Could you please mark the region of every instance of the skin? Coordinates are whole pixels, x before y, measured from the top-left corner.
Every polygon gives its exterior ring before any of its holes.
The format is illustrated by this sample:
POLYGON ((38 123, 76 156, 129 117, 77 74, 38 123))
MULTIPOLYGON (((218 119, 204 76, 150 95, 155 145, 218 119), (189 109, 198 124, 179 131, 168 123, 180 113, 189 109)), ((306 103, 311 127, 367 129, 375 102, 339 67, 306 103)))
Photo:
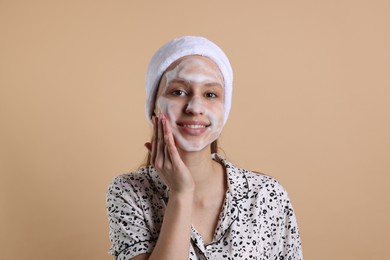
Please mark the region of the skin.
POLYGON ((223 78, 217 66, 207 58, 196 56, 190 56, 180 60, 173 64, 173 69, 169 70, 164 74, 160 83, 157 98, 157 111, 166 115, 172 129, 172 133, 179 148, 189 152, 200 151, 217 139, 223 129, 224 105, 223 78), (199 124, 204 126, 200 127, 199 124))
POLYGON ((210 145, 219 135, 222 130, 224 113, 224 96, 222 76, 217 66, 208 58, 197 56, 188 56, 173 63, 164 74, 161 80, 156 100, 157 116, 153 118, 153 136, 151 142, 144 144, 150 153, 151 162, 159 175, 169 187, 169 200, 165 211, 163 223, 158 240, 152 253, 139 255, 132 259, 161 259, 188 259, 191 233, 191 226, 195 227, 206 244, 212 242, 220 211, 225 195, 227 187, 226 175, 223 167, 210 157, 210 145), (201 128, 193 127, 202 124, 201 128))

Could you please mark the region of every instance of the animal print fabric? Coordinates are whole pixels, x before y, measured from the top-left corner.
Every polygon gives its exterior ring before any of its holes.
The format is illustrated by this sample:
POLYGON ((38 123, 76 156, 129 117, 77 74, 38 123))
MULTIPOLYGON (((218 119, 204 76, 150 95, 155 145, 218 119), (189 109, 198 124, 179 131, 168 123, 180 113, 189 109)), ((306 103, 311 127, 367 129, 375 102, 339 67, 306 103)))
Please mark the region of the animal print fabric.
MULTIPOLYGON (((213 159, 224 165, 228 176, 228 188, 215 232, 214 239, 210 244, 205 245, 199 233, 192 227, 191 243, 189 254, 189 259, 247 259, 298 260, 303 259, 301 243, 295 214, 286 190, 274 178, 236 167, 231 163, 217 154, 213 154, 213 159)), ((107 210, 112 246, 109 252, 119 260, 128 260, 140 254, 152 252, 159 235, 168 199, 168 188, 159 177, 153 166, 147 166, 128 174, 124 174, 114 178, 107 191, 107 210)))

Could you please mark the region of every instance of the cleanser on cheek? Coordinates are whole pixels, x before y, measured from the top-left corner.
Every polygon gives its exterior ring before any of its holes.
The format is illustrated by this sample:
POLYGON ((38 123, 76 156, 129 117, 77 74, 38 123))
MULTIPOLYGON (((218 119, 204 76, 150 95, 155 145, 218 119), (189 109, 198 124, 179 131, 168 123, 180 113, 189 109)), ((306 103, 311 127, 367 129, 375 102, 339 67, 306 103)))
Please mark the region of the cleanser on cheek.
MULTIPOLYGON (((158 107, 161 112, 165 114, 170 124, 173 136, 178 147, 185 151, 190 152, 200 151, 210 144, 218 138, 222 130, 223 126, 223 113, 216 113, 215 110, 213 114, 209 109, 205 108, 205 115, 210 124, 206 129, 205 132, 200 135, 194 136, 187 134, 183 131, 180 130, 180 126, 175 123, 178 121, 180 115, 181 107, 179 106, 173 101, 161 96, 158 100, 158 107)), ((222 105, 220 111, 224 112, 222 105)))

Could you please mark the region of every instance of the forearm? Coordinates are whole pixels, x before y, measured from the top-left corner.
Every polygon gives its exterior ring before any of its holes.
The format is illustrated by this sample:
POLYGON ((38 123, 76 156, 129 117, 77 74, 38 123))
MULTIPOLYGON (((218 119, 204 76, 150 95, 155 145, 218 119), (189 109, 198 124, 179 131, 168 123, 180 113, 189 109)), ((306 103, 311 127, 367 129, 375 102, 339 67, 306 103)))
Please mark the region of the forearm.
POLYGON ((168 260, 179 260, 188 259, 191 233, 192 213, 192 207, 193 193, 182 195, 183 196, 174 195, 170 196, 165 213, 162 226, 158 240, 154 249, 148 260, 158 259, 161 260, 167 259, 168 260))

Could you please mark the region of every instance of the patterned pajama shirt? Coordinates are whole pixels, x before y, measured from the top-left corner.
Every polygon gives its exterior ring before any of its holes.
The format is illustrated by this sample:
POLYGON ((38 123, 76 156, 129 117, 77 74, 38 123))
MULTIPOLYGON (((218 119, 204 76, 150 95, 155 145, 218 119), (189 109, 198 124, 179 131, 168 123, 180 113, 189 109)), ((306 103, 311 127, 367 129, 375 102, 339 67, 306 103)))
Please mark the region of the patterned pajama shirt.
MULTIPOLYGON (((286 191, 277 180, 269 176, 239 168, 217 154, 212 154, 213 159, 221 163, 226 168, 228 187, 215 232, 213 241, 206 245, 197 231, 192 227, 191 241, 189 253, 189 259, 227 259, 298 260, 303 259, 300 238, 296 219, 292 205, 286 191)), ((109 252, 119 260, 128 260, 140 254, 152 252, 158 238, 162 224, 165 210, 169 198, 168 193, 168 188, 161 179, 153 166, 146 166, 134 172, 116 177, 109 186, 107 193, 107 208, 112 246, 109 252)))

